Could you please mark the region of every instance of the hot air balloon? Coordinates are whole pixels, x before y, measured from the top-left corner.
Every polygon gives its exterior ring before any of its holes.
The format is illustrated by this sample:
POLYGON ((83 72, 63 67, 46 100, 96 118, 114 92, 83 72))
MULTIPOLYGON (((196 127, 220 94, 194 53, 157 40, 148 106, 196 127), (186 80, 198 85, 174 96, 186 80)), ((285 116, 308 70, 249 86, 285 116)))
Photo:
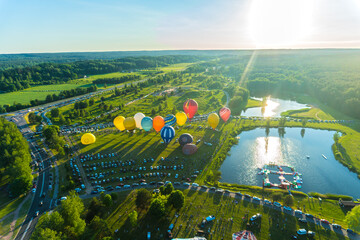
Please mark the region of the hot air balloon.
POLYGON ((170 126, 174 126, 176 122, 176 117, 174 115, 170 114, 169 114, 164 118, 165 124, 165 125, 170 126))
POLYGON ((187 115, 183 112, 178 112, 177 114, 176 112, 175 118, 176 116, 176 121, 179 126, 183 126, 186 122, 187 118, 187 115))
POLYGON ((136 126, 137 128, 142 129, 141 123, 142 119, 146 116, 142 113, 141 112, 137 113, 134 115, 135 123, 136 121, 136 126))
POLYGON ((190 99, 186 101, 183 105, 183 107, 184 111, 189 119, 192 119, 196 113, 198 108, 198 105, 196 101, 192 99, 190 99))
POLYGON ((161 129, 160 134, 162 138, 165 143, 169 143, 174 137, 175 135, 175 131, 173 127, 171 126, 165 126, 161 129))
POLYGON ((224 122, 225 122, 229 119, 231 114, 231 110, 229 108, 225 107, 224 107, 220 109, 219 114, 219 115, 224 122))
POLYGON ((93 134, 89 133, 85 133, 81 138, 81 142, 83 145, 87 145, 95 143, 96 139, 96 138, 93 134))
POLYGON ((146 131, 150 131, 152 129, 153 125, 153 119, 149 117, 144 117, 141 122, 141 127, 146 131))
POLYGON ((185 133, 181 135, 180 136, 178 140, 179 144, 182 146, 186 144, 191 143, 193 142, 193 138, 189 133, 185 133))
POLYGON ((215 113, 211 113, 208 117, 208 122, 210 126, 214 129, 218 126, 219 122, 219 116, 215 113))
POLYGON ((183 153, 186 155, 191 155, 195 153, 197 153, 195 152, 199 149, 198 148, 196 145, 192 144, 185 144, 182 149, 183 153))
POLYGON ((131 131, 135 129, 136 127, 136 123, 134 118, 132 117, 128 117, 124 120, 123 124, 124 122, 124 125, 125 129, 131 131))
POLYGON ((163 117, 159 116, 156 116, 153 120, 153 128, 158 132, 164 127, 165 123, 163 117))
POLYGON ((125 128, 123 123, 125 119, 123 116, 120 116, 116 117, 113 121, 113 122, 116 128, 120 130, 120 131, 124 131, 125 129, 125 128))

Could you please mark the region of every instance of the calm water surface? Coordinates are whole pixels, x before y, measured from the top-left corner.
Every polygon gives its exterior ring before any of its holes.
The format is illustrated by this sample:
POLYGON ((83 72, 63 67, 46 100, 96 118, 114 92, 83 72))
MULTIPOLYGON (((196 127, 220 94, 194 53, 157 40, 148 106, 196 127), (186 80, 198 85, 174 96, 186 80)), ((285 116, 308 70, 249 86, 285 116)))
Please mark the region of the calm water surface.
MULTIPOLYGON (((278 99, 269 97, 267 97, 267 105, 264 109, 263 112, 261 107, 249 108, 240 114, 243 116, 248 117, 281 117, 281 113, 285 111, 292 110, 296 110, 305 108, 309 108, 306 104, 302 104, 295 101, 278 99)), ((254 98, 254 99, 262 101, 262 99, 258 98, 254 98)))
MULTIPOLYGON (((301 191, 306 192, 313 191, 323 193, 330 193, 350 195, 356 198, 360 198, 360 182, 355 173, 351 172, 334 158, 331 148, 333 140, 334 131, 311 129, 306 129, 302 138, 301 128, 286 128, 284 137, 279 137, 278 129, 274 128, 270 129, 268 137, 264 128, 259 128, 253 130, 244 132, 239 135, 239 143, 231 148, 230 153, 231 155, 226 158, 220 169, 222 173, 222 182, 262 186, 262 182, 263 176, 256 174, 259 172, 258 168, 270 162, 275 162, 276 164, 292 166, 299 172, 303 174, 303 183, 301 191), (326 156, 327 160, 322 157, 322 153, 326 156), (308 160, 307 155, 311 157, 308 160)), ((274 183, 279 183, 278 176, 270 174, 270 181, 274 183)))

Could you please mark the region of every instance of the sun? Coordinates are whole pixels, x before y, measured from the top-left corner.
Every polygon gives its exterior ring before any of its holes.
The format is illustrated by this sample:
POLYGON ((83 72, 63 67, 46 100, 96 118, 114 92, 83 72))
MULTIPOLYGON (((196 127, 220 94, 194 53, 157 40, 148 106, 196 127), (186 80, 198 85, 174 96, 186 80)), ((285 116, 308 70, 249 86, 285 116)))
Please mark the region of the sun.
POLYGON ((313 0, 253 0, 249 14, 249 33, 253 41, 257 48, 275 48, 294 47, 312 32, 313 0))

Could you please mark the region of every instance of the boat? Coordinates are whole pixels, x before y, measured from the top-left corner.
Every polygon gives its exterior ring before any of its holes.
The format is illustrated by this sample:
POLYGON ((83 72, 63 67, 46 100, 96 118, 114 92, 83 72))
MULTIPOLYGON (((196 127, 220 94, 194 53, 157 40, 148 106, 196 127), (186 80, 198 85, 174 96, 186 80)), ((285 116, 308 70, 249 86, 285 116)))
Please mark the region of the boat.
POLYGON ((308 155, 305 157, 308 159, 311 157, 308 155))
POLYGON ((327 160, 327 157, 323 154, 322 153, 322 157, 327 160))

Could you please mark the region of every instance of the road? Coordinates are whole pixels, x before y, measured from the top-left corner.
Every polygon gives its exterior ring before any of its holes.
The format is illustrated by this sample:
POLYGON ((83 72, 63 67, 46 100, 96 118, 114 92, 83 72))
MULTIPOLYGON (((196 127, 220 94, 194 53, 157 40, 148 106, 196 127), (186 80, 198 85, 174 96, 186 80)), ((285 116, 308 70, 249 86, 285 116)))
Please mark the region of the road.
POLYGON ((35 194, 31 192, 33 199, 31 206, 29 210, 26 218, 17 235, 15 239, 18 240, 25 240, 29 239, 35 227, 39 217, 35 215, 36 211, 39 211, 39 216, 43 213, 49 210, 52 200, 47 194, 49 189, 50 172, 51 160, 48 158, 48 154, 39 147, 31 130, 28 126, 24 118, 24 114, 20 114, 13 117, 8 117, 16 124, 23 135, 28 141, 32 155, 33 160, 35 159, 42 168, 37 179, 36 185, 37 185, 35 194), (40 201, 44 201, 42 206, 39 205, 40 201), (44 193, 47 195, 45 197, 40 196, 44 193))

